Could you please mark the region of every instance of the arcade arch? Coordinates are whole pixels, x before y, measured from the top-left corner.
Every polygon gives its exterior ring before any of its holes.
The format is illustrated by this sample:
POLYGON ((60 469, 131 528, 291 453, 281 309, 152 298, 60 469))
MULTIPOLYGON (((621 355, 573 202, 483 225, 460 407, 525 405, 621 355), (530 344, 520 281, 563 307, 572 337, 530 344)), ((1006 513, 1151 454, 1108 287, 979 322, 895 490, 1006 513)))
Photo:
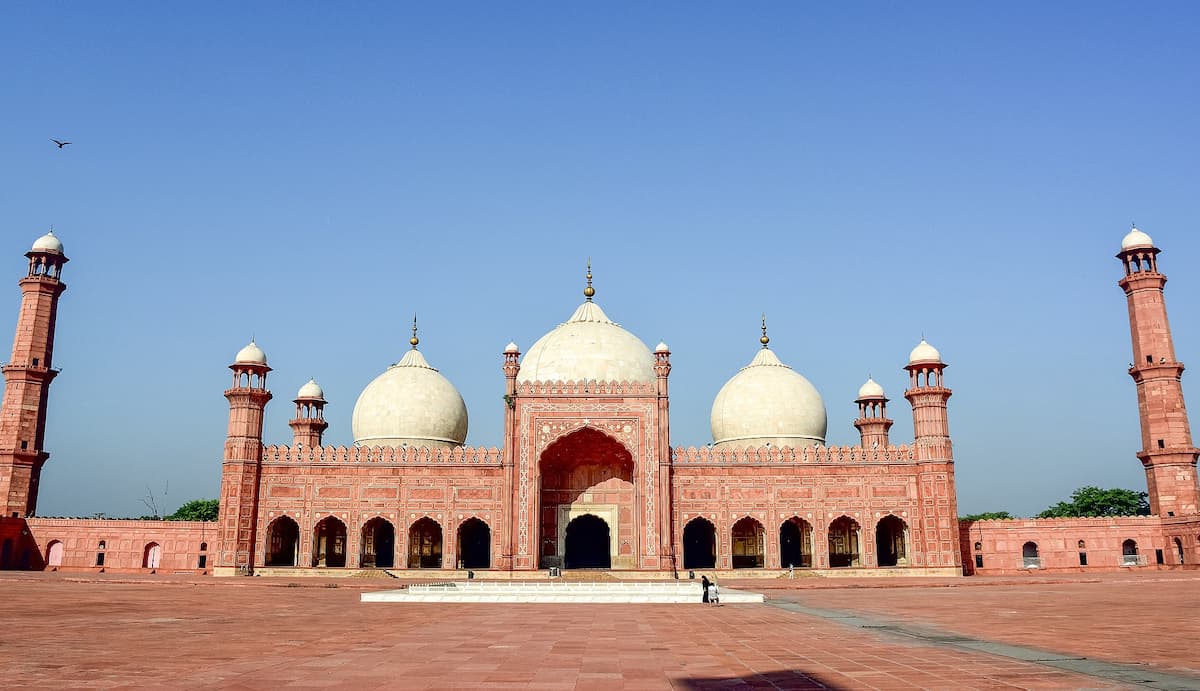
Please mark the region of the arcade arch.
POLYGON ((48 567, 56 567, 61 566, 64 552, 64 546, 62 542, 58 540, 54 540, 48 545, 46 563, 48 567))
POLYGON ((318 523, 314 530, 312 565, 316 567, 344 567, 346 563, 347 532, 345 524, 334 516, 327 516, 318 523))
POLYGON ((395 539, 395 530, 393 525, 384 518, 377 516, 366 522, 363 526, 361 532, 361 546, 360 563, 363 568, 390 568, 394 566, 395 539))
POLYGON ((765 564, 765 531, 761 523, 752 517, 744 517, 735 523, 731 530, 731 565, 733 569, 748 568, 763 568, 765 564))
POLYGON ((875 528, 877 566, 884 567, 904 566, 908 564, 906 548, 908 528, 906 522, 897 516, 890 514, 880 519, 875 528))
POLYGON ((780 565, 784 568, 810 568, 813 564, 813 543, 812 538, 813 528, 808 522, 801 518, 793 516, 781 524, 779 529, 780 565))
POLYGON ((861 527, 857 521, 847 516, 843 515, 834 520, 828 527, 828 542, 829 564, 830 568, 851 567, 861 566, 861 527))
POLYGON ((150 542, 144 547, 142 565, 143 568, 155 569, 159 568, 161 561, 161 546, 155 542, 150 542))
POLYGON ((408 569, 437 569, 442 567, 443 538, 442 527, 435 521, 428 517, 423 517, 412 524, 409 531, 408 569))
POLYGON ((459 525, 457 537, 457 551, 460 568, 469 569, 490 569, 491 537, 491 531, 487 523, 477 517, 471 517, 459 525))
POLYGON ((685 525, 683 532, 683 569, 708 569, 715 568, 717 547, 716 529, 713 523, 702 517, 695 517, 685 525))
POLYGON ((589 513, 576 517, 569 522, 565 529, 564 567, 568 569, 607 569, 612 567, 611 538, 610 527, 604 519, 589 513))
POLYGON ((267 532, 265 566, 294 566, 298 565, 299 528, 296 522, 288 516, 279 516, 268 525, 267 532))

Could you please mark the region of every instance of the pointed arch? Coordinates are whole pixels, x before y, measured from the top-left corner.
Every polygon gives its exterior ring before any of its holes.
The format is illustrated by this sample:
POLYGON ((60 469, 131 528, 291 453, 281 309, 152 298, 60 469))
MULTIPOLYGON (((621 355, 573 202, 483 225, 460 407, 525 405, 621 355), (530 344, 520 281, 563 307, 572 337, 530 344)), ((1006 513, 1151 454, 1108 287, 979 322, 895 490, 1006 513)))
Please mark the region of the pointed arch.
POLYGON ((408 569, 442 569, 443 539, 443 533, 441 525, 433 519, 427 516, 415 521, 410 527, 408 533, 408 569))
POLYGON ((395 543, 395 529, 392 523, 381 516, 375 516, 364 523, 361 529, 360 552, 360 565, 364 568, 390 568, 394 566, 395 543))
POLYGON ((878 521, 875 528, 876 548, 876 562, 878 567, 887 567, 904 566, 908 565, 907 550, 908 526, 904 520, 893 514, 887 514, 878 521))
POLYGON ((715 568, 717 561, 717 550, 716 527, 712 522, 703 517, 697 516, 689 521, 683 528, 683 569, 708 569, 715 568))
POLYGON ((491 530, 489 524, 477 517, 469 517, 460 524, 457 531, 457 551, 459 562, 459 568, 470 569, 488 569, 491 565, 491 530))
POLYGON ((846 515, 841 515, 829 524, 827 531, 829 562, 830 568, 856 567, 861 565, 861 526, 856 520, 846 515))
POLYGON ((761 522, 749 515, 735 522, 731 529, 731 565, 733 569, 748 568, 763 568, 765 564, 765 530, 761 522))
POLYGON ((337 517, 330 515, 318 522, 314 528, 312 566, 338 568, 346 566, 347 540, 347 532, 346 525, 337 517))
POLYGON ((268 523, 265 548, 265 566, 297 566, 298 562, 299 534, 299 526, 290 516, 282 515, 268 523))
POLYGON ((813 564, 813 529, 812 525, 798 516, 794 515, 781 523, 779 529, 780 565, 784 568, 810 568, 813 564))

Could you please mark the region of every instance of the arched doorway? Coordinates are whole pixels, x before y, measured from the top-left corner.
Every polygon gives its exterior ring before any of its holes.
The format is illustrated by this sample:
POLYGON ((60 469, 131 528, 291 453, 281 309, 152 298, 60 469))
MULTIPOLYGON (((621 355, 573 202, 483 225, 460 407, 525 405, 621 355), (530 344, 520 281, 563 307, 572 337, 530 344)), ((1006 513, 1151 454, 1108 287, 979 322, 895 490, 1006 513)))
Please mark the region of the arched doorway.
POLYGON ((142 568, 156 569, 159 568, 161 561, 161 546, 155 542, 151 542, 144 547, 142 568))
POLYGON ((288 516, 280 516, 269 524, 267 532, 265 566, 296 566, 298 562, 299 528, 296 522, 288 516))
POLYGON ((473 517, 461 523, 458 530, 457 549, 460 568, 471 569, 485 569, 490 568, 490 550, 491 536, 489 526, 482 520, 473 517))
POLYGON ((1174 544, 1176 548, 1177 558, 1178 562, 1177 563, 1181 565, 1185 564, 1185 559, 1184 550, 1182 542, 1180 538, 1176 537, 1174 540, 1174 544))
POLYGON ((564 564, 565 568, 611 568, 611 536, 609 526, 603 519, 591 514, 585 514, 572 520, 566 528, 564 564))
POLYGON ((364 568, 391 568, 394 564, 395 531, 393 525, 383 517, 375 517, 363 525, 362 530, 360 565, 364 568))
POLYGON ((875 528, 877 565, 881 567, 890 567, 907 565, 906 545, 907 531, 907 525, 903 520, 894 515, 886 515, 878 522, 875 528))
POLYGON ((48 567, 59 567, 62 563, 64 551, 64 547, 61 541, 55 540, 50 543, 48 549, 46 562, 48 567))
POLYGON ((861 528, 857 521, 847 516, 840 516, 829 525, 828 532, 828 540, 829 564, 830 568, 855 567, 861 564, 860 534, 861 528))
POLYGON ((713 523, 702 517, 697 517, 687 523, 683 531, 683 569, 710 569, 716 567, 716 529, 713 523))
POLYGON ((1139 563, 1138 552, 1138 547, 1136 541, 1132 539, 1126 539, 1122 544, 1122 563, 1128 565, 1135 565, 1139 563))
POLYGON ((1040 558, 1038 546, 1035 542, 1029 541, 1023 544, 1022 551, 1023 565, 1027 568, 1036 568, 1040 567, 1040 558))
POLYGON ((430 518, 426 517, 418 520, 409 528, 409 537, 408 568, 417 569, 437 569, 442 567, 442 528, 437 522, 430 518))
POLYGON ((314 532, 313 567, 344 567, 346 563, 347 531, 345 524, 335 517, 329 516, 320 521, 315 528, 314 532))
POLYGON ((780 554, 781 559, 780 564, 783 568, 808 568, 812 566, 812 526, 801 518, 794 516, 780 524, 779 534, 780 554))
POLYGON ((731 531, 731 564, 733 569, 748 568, 763 568, 765 561, 765 531, 761 523, 750 517, 745 517, 736 522, 731 531))
POLYGON ((613 437, 592 427, 583 427, 554 441, 540 454, 539 469, 540 525, 538 543, 541 567, 566 566, 567 527, 572 521, 589 514, 602 521, 610 532, 611 554, 607 555, 609 568, 636 568, 635 548, 640 538, 637 529, 638 511, 634 505, 634 460, 629 450, 613 437))

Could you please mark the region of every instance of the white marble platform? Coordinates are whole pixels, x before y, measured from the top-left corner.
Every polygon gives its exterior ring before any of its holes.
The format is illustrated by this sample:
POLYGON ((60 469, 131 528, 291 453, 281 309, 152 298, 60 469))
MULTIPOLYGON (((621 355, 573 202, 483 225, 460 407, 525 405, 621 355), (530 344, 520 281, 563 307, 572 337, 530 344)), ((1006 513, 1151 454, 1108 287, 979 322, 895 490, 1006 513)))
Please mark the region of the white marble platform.
MULTIPOLYGON (((701 587, 699 581, 635 582, 563 582, 553 581, 531 582, 457 581, 443 584, 416 584, 404 589, 367 592, 361 595, 362 602, 442 602, 547 603, 596 603, 701 604, 701 587)), ((721 587, 721 600, 722 604, 763 603, 763 594, 721 587)))

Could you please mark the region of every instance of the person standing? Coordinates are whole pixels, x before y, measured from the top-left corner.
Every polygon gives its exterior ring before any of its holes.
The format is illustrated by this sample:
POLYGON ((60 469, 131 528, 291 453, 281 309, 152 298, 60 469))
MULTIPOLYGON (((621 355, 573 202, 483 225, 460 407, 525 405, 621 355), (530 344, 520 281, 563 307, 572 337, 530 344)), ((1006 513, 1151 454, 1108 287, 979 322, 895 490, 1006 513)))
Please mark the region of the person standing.
POLYGON ((711 603, 715 605, 719 605, 719 600, 720 598, 718 585, 715 578, 708 587, 709 594, 708 598, 711 603))
POLYGON ((710 581, 706 575, 702 577, 701 586, 702 584, 702 603, 710 603, 709 595, 710 581))

